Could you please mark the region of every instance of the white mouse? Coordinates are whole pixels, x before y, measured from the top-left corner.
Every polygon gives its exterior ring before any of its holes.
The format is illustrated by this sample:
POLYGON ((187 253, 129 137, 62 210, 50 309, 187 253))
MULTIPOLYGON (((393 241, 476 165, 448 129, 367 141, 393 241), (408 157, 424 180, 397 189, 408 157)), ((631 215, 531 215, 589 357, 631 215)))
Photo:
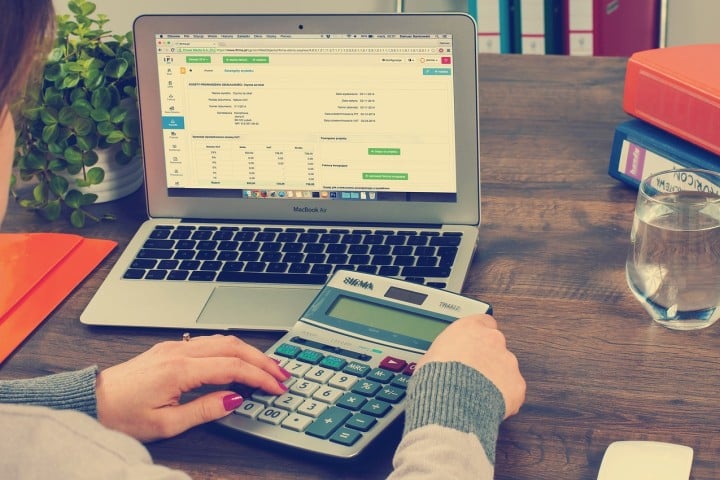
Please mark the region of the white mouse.
POLYGON ((687 446, 669 443, 649 441, 617 441, 608 446, 604 455, 598 475, 597 480, 689 480, 693 456, 693 449, 687 446))

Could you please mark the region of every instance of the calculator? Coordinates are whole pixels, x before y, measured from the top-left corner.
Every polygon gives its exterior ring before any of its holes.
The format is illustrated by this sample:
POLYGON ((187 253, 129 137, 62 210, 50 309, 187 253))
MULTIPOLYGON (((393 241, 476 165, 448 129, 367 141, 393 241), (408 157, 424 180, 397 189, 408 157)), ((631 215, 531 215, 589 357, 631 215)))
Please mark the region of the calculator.
POLYGON ((396 279, 357 272, 340 270, 333 275, 290 330, 265 352, 293 375, 285 383, 289 390, 281 395, 271 395, 261 390, 254 390, 232 414, 218 421, 223 427, 298 449, 340 459, 350 459, 358 455, 404 411, 407 387, 417 361, 435 338, 449 324, 464 315, 493 312, 489 304, 453 293, 396 279))

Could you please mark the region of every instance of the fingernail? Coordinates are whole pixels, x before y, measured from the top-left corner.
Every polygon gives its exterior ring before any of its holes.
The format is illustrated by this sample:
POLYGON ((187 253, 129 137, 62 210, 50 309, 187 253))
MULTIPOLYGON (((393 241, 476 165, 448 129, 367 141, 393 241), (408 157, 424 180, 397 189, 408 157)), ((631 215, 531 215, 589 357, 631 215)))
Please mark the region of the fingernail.
POLYGON ((279 367, 280 371, 288 378, 289 378, 293 375, 291 373, 282 367, 279 367))
POLYGON ((230 394, 223 397, 223 405, 226 411, 231 411, 237 408, 243 403, 244 399, 241 395, 235 394, 230 394))
POLYGON ((288 386, 283 383, 279 382, 278 383, 279 386, 283 391, 287 391, 288 390, 288 386))

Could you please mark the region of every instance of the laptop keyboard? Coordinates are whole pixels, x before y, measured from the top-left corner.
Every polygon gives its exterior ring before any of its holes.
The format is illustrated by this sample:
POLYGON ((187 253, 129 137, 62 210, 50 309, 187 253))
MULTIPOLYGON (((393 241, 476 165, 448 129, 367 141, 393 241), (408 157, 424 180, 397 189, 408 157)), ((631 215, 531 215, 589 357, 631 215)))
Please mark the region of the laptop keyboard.
POLYGON ((347 229, 321 228, 212 226, 183 224, 156 226, 123 276, 127 279, 216 282, 242 282, 323 285, 336 270, 351 270, 399 278, 439 288, 447 286, 441 279, 449 277, 462 237, 462 232, 442 232, 420 229, 347 229))

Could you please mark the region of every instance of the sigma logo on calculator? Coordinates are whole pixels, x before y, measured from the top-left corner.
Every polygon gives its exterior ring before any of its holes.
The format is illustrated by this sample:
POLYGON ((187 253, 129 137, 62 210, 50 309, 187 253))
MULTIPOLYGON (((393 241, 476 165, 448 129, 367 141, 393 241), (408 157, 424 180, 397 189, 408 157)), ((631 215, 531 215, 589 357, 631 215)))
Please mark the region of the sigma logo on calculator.
POLYGON ((343 283, 351 286, 361 288, 367 290, 373 290, 374 286, 372 282, 368 281, 364 281, 357 278, 347 276, 344 280, 343 283))

